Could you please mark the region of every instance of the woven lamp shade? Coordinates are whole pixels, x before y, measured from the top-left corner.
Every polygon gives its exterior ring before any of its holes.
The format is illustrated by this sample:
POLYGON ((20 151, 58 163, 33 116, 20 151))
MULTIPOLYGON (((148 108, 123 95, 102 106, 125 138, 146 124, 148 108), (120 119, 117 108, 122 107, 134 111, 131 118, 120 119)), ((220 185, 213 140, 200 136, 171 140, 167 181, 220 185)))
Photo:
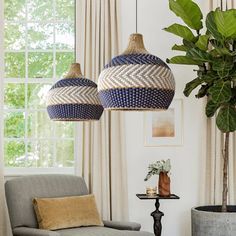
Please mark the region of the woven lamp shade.
POLYGON ((124 53, 112 59, 105 67, 101 73, 98 80, 98 87, 99 97, 104 108, 108 110, 150 110, 167 109, 172 101, 175 91, 175 82, 174 77, 168 65, 159 58, 148 53, 144 46, 142 34, 131 34, 128 47, 124 53))
POLYGON ((57 121, 78 121, 99 120, 103 112, 103 108, 98 98, 97 85, 92 81, 83 77, 81 71, 79 62, 72 64, 69 72, 66 77, 58 82, 52 86, 47 95, 47 109, 50 119, 57 121))

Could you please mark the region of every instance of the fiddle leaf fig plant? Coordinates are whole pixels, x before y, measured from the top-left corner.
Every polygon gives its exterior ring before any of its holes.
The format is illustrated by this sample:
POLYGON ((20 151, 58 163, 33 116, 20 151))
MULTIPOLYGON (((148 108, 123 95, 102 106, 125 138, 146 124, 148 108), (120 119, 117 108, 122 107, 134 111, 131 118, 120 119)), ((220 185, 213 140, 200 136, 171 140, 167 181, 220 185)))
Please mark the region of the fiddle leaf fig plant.
POLYGON ((229 143, 230 133, 236 131, 236 9, 232 9, 224 11, 218 8, 208 13, 205 22, 205 28, 203 22, 203 15, 198 5, 193 0, 169 0, 169 8, 176 16, 182 18, 183 24, 174 24, 164 29, 166 31, 180 37, 182 42, 180 45, 175 44, 172 48, 172 50, 178 51, 182 54, 166 60, 169 63, 187 65, 193 65, 197 66, 196 73, 198 77, 187 83, 183 94, 188 97, 191 93, 197 89, 196 98, 200 98, 207 97, 207 103, 205 111, 207 117, 212 117, 216 114, 216 124, 220 131, 224 133, 225 141, 225 146, 223 152, 224 165, 223 176, 222 212, 227 212, 228 176, 229 143))

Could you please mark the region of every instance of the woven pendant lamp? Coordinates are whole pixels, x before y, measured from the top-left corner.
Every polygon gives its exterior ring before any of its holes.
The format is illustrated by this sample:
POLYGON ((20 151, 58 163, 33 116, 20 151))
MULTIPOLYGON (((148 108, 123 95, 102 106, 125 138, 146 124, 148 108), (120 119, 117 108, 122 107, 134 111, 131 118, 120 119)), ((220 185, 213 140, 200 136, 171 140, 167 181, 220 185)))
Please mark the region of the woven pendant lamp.
POLYGON ((73 63, 68 73, 65 78, 60 80, 52 86, 47 95, 47 109, 50 119, 57 121, 78 121, 99 120, 103 112, 103 108, 98 98, 97 85, 92 81, 83 77, 81 71, 79 63, 73 63))
POLYGON ((105 67, 101 73, 98 80, 98 87, 99 97, 104 108, 108 110, 149 110, 168 109, 174 96, 175 90, 175 84, 174 77, 168 65, 159 58, 148 53, 144 46, 142 34, 131 34, 128 47, 124 53, 112 59, 105 67))

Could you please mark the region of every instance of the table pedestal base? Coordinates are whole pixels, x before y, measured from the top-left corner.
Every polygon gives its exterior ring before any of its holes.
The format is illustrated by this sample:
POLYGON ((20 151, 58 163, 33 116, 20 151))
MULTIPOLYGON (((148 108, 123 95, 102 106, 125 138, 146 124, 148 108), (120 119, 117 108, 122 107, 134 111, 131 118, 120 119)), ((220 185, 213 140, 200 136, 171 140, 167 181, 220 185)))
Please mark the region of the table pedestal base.
POLYGON ((161 236, 162 227, 161 220, 161 219, 164 215, 164 213, 160 211, 159 210, 160 205, 159 200, 160 199, 156 199, 156 203, 155 204, 156 210, 151 213, 152 218, 153 216, 154 222, 154 226, 153 224, 154 232, 155 236, 161 236))
POLYGON ((156 209, 155 211, 151 213, 151 217, 152 216, 154 220, 154 224, 153 229, 154 227, 154 232, 155 236, 161 236, 162 228, 161 219, 164 215, 164 213, 160 211, 159 210, 160 205, 159 200, 166 200, 175 199, 179 199, 178 195, 172 194, 168 196, 160 196, 159 194, 151 196, 149 196, 145 194, 136 194, 137 197, 142 200, 156 200, 155 205, 156 209))

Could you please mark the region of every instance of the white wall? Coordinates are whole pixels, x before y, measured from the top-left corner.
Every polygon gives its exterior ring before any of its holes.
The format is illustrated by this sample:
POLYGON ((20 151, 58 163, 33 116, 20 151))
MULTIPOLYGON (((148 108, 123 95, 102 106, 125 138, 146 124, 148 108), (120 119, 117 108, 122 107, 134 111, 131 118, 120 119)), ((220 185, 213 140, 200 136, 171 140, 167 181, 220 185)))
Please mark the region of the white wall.
MULTIPOLYGON (((130 220, 140 222, 143 230, 152 232, 153 221, 149 214, 154 210, 154 201, 141 201, 136 197, 136 193, 143 193, 145 190, 145 186, 150 184, 155 185, 156 181, 154 176, 148 184, 146 184, 143 180, 147 171, 148 164, 157 160, 170 158, 172 165, 172 173, 171 177, 172 183, 172 192, 180 196, 181 200, 173 200, 161 201, 161 209, 165 214, 163 221, 163 236, 190 236, 190 208, 200 204, 201 175, 202 147, 204 143, 205 133, 204 134, 205 121, 203 101, 195 99, 195 97, 187 98, 183 96, 182 92, 187 81, 193 79, 195 75, 191 68, 184 66, 175 66, 171 65, 176 81, 176 98, 183 98, 184 104, 184 111, 183 115, 184 119, 184 145, 180 147, 144 147, 143 120, 143 112, 126 112, 125 116, 126 120, 126 132, 127 148, 128 172, 129 206, 130 220)), ((176 22, 177 18, 168 10, 168 0, 138 0, 138 31, 144 35, 145 44, 148 51, 164 60, 168 57, 174 56, 171 47, 178 39, 164 31, 162 29, 176 22)), ((121 16, 122 20, 122 48, 125 49, 128 41, 129 34, 134 33, 135 29, 135 0, 121 0, 122 6, 121 16)), ((205 0, 201 0, 202 5, 205 0)))

